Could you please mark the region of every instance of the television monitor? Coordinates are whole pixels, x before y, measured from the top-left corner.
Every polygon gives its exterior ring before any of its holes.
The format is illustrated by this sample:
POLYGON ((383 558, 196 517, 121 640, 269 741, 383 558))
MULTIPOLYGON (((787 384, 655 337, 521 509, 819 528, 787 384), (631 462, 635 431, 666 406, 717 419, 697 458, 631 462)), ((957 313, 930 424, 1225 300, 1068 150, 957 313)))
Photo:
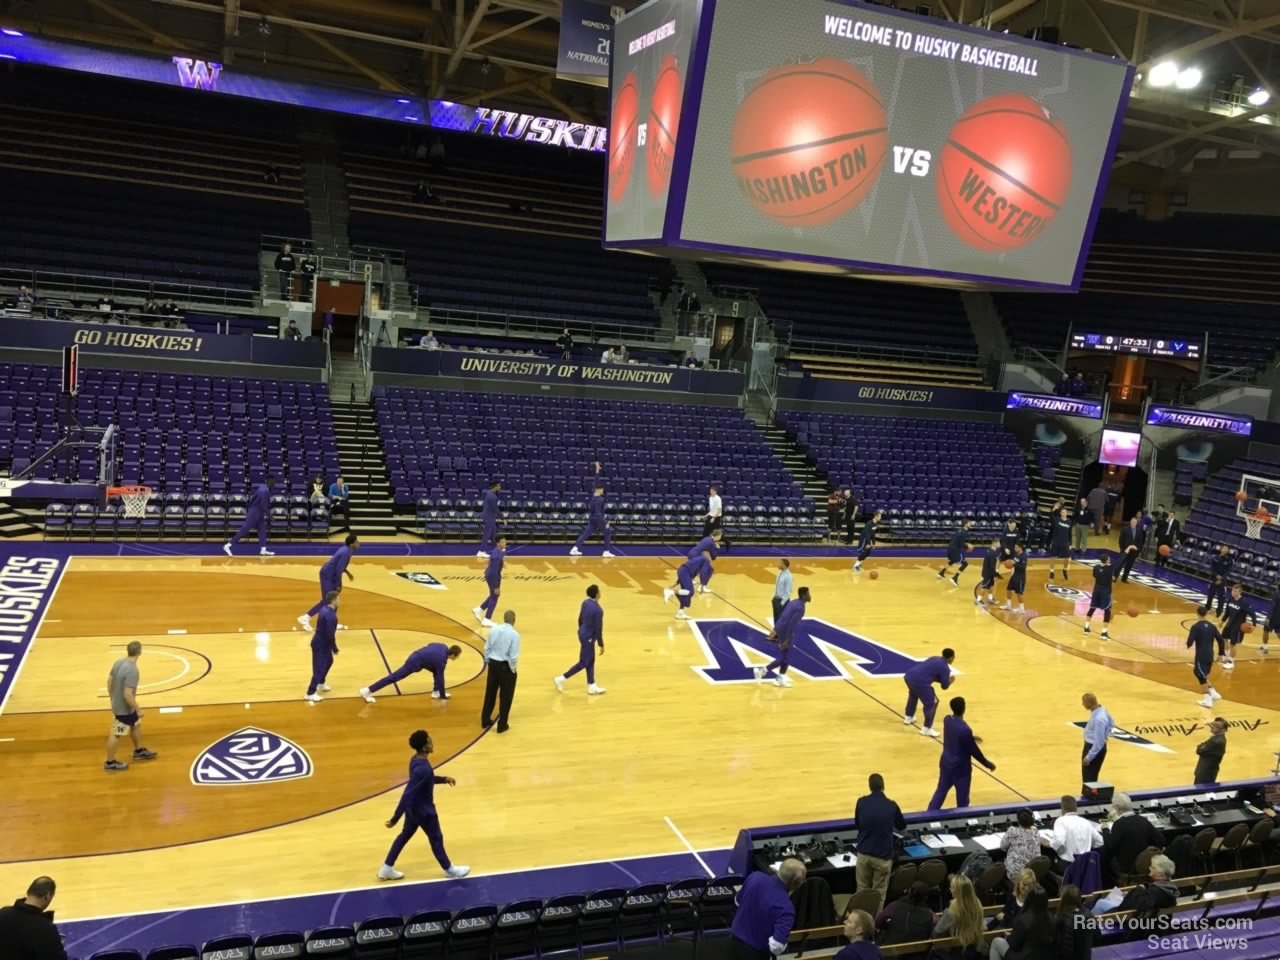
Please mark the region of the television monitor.
POLYGON ((1137 467, 1141 438, 1141 433, 1122 430, 1104 429, 1102 433, 1101 449, 1099 458, 1102 463, 1118 466, 1137 467))

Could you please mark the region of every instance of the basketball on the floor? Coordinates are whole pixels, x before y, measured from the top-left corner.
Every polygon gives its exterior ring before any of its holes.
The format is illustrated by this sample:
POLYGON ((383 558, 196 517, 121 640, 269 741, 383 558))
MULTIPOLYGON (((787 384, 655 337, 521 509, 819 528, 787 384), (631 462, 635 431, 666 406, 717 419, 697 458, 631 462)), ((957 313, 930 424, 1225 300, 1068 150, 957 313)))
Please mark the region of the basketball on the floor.
POLYGON ((669 185, 681 105, 682 85, 679 69, 674 55, 669 55, 662 62, 650 102, 646 131, 646 167, 648 188, 651 196, 658 198, 664 195, 669 185))
POLYGON ((1235 500, 1238 502, 1245 502, 1248 498, 1248 494, 1242 490, 1238 490, 1234 495, 1235 500))
POLYGON ((1129 606, 1126 611, 1128 616, 1134 618, 1138 617, 1140 614, 1140 609, 1136 606, 1129 606))
POLYGON ((1172 551, 1171 546, 1167 544, 1163 544, 1159 546, 1158 551, 1159 554, 1166 557, 1170 555, 1172 551))
POLYGON ((779 224, 792 227, 813 227, 833 222, 858 206, 874 186, 889 148, 886 110, 878 90, 861 70, 842 60, 828 56, 809 63, 783 65, 767 72, 746 95, 735 117, 730 148, 731 166, 740 186, 756 209, 779 224))
POLYGON ((871 580, 876 580, 880 577, 879 571, 875 570, 871 570, 868 575, 871 580))
POLYGON ((957 120, 941 150, 939 175, 934 179, 942 217, 956 236, 975 249, 997 253, 1017 249, 1033 241, 1052 223, 1069 194, 1072 172, 1071 151, 1065 128, 1042 104, 1023 94, 999 94, 973 105, 957 120))
POLYGON ((612 113, 613 124, 609 132, 609 162, 608 169, 610 202, 617 203, 625 196, 628 187, 634 159, 639 100, 638 82, 634 70, 626 75, 615 99, 612 113))
POLYGON ((1254 624, 1247 621, 1242 624, 1241 629, 1242 633, 1247 634, 1254 632, 1254 624))

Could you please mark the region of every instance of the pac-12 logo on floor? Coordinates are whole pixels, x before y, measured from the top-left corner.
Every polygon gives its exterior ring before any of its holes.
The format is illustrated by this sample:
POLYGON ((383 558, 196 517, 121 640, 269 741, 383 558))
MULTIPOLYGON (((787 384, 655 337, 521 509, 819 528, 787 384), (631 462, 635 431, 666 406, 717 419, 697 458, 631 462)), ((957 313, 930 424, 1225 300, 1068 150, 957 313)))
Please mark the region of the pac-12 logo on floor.
POLYGON ((1070 586, 1050 582, 1046 584, 1046 590, 1056 597, 1072 603, 1083 601, 1089 602, 1092 594, 1070 586))
POLYGON ((428 572, 396 572, 396 576, 414 583, 434 589, 443 590, 448 588, 428 572))
POLYGON ((280 735, 252 727, 246 727, 219 740, 201 753, 194 762, 191 771, 191 781, 197 785, 239 785, 274 782, 310 777, 313 772, 312 760, 301 747, 280 735))
MULTIPOLYGON (((858 676, 878 678, 901 677, 917 660, 909 655, 822 620, 806 618, 799 635, 795 637, 789 661, 789 675, 814 680, 849 680, 858 676)), ((708 682, 716 684, 754 682, 753 667, 766 665, 778 653, 778 645, 767 639, 767 632, 755 625, 739 620, 715 620, 697 619, 692 625, 694 634, 706 656, 706 664, 692 667, 708 682)))

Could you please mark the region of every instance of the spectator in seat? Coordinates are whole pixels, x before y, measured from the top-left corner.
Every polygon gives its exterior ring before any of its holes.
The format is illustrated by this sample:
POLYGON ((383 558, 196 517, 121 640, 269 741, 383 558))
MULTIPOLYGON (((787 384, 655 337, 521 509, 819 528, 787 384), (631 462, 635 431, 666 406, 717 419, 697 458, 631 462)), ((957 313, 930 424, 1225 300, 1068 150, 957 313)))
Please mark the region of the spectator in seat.
POLYGON ((688 350, 682 362, 683 366, 690 368, 700 368, 704 365, 698 358, 693 350, 688 350))
POLYGON ((885 946, 927 940, 932 936, 934 917, 926 902, 929 894, 929 887, 920 881, 911 884, 906 893, 880 911, 875 918, 876 927, 881 933, 879 942, 885 946))
POLYGON ((607 364, 616 362, 615 356, 615 352, 612 347, 606 347, 601 357, 601 364, 607 364))
POLYGON ((1055 919, 1048 909, 1048 895, 1044 887, 1036 884, 1028 894, 1025 905, 1012 926, 1008 938, 998 936, 992 941, 989 954, 990 960, 1005 960, 1006 956, 1013 960, 1057 960, 1057 929, 1055 919))
POLYGON ((25 285, 21 285, 18 289, 15 299, 16 305, 21 308, 29 308, 34 305, 35 298, 31 289, 25 285))
POLYGON ((160 311, 160 305, 152 298, 148 297, 144 302, 142 309, 142 313, 146 315, 157 315, 160 311))
POLYGON ((298 328, 295 320, 291 318, 284 332, 285 339, 296 341, 300 341, 303 339, 299 328, 298 328))
POLYGON ((1089 922, 1089 913, 1082 905, 1082 895, 1079 887, 1073 884, 1062 886, 1056 919, 1057 933, 1057 960, 1090 960, 1094 936, 1094 932, 1089 922))
POLYGON ((1038 831, 1035 827, 1033 812, 1025 808, 1018 811, 1016 825, 1011 825, 1006 831, 1001 843, 1001 849, 1006 852, 1004 863, 1008 881, 1013 884, 1030 862, 1041 854, 1038 831))
POLYGON ((115 308, 113 299, 103 294, 98 300, 96 304, 96 308, 100 313, 109 314, 113 312, 115 308))
POLYGON ((1166 843, 1163 834, 1145 818, 1134 812, 1132 801, 1126 793, 1118 792, 1113 795, 1113 811, 1114 819, 1105 837, 1101 856, 1103 869, 1108 872, 1118 881, 1120 877, 1132 872, 1138 856, 1150 846, 1162 850, 1166 843))
POLYGON ((317 473, 313 478, 309 495, 309 503, 313 507, 326 505, 327 494, 322 475, 317 473))
POLYGON ((1149 869, 1150 882, 1136 886, 1121 898, 1116 889, 1093 905, 1092 913, 1096 916, 1113 911, 1135 911, 1140 915, 1153 914, 1162 909, 1175 905, 1178 897, 1178 888, 1172 881, 1175 870, 1172 860, 1162 854, 1153 857, 1149 869))
POLYGON ((995 917, 995 925, 999 927, 1011 927, 1016 920, 1019 913, 1024 909, 1028 895, 1037 884, 1035 873, 1029 868, 1025 867, 1019 871, 1015 878, 1011 878, 1012 884, 1012 889, 1008 896, 1004 907, 995 917))
POLYGON ((617 348, 614 351, 614 362, 619 363, 625 363, 629 362, 630 358, 625 344, 619 344, 617 348))
POLYGON ((165 303, 161 311, 165 316, 178 316, 181 314, 181 310, 174 300, 170 297, 165 303))
POLYGON ((949 881, 951 900, 946 909, 938 918, 932 932, 932 938, 954 937, 958 949, 954 951, 954 956, 965 956, 980 945, 986 928, 982 905, 977 896, 971 880, 962 874, 952 874, 949 881))
POLYGON ((1089 391, 1088 384, 1082 372, 1077 370, 1072 377, 1070 387, 1070 395, 1073 397, 1083 397, 1087 395, 1089 391))
POLYGON ((54 880, 46 876, 41 876, 32 881, 27 890, 25 898, 17 900, 12 906, 0 909, 0 944, 5 960, 66 960, 66 953, 60 936, 53 922, 53 912, 48 910, 57 888, 54 880))
POLYGON ((427 350, 438 350, 440 346, 439 342, 431 331, 428 329, 420 339, 419 344, 420 347, 427 350))
POLYGON ((852 910, 845 918, 843 924, 843 934, 850 942, 835 955, 837 960, 880 960, 882 954, 873 941, 875 926, 871 916, 864 910, 852 910))
POLYGON ((574 341, 571 333, 567 325, 554 343, 559 348, 561 361, 570 359, 571 353, 574 345, 574 341))
POLYGON ((297 260, 292 251, 291 243, 285 242, 274 260, 274 267, 277 271, 279 276, 280 292, 281 299, 286 300, 292 299, 291 293, 292 285, 292 275, 297 266, 297 260))
POLYGON ((336 517, 340 512, 343 516, 344 528, 349 529, 349 506, 350 490, 342 475, 338 474, 328 490, 329 506, 331 518, 336 517))

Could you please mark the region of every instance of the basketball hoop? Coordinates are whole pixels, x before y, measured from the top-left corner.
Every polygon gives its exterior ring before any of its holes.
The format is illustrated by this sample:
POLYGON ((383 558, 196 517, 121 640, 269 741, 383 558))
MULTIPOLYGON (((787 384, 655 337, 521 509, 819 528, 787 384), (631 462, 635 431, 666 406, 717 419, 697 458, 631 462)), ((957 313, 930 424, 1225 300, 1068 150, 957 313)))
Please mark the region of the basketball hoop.
POLYGON ((1256 540, 1260 540, 1263 527, 1272 522, 1272 518, 1268 511, 1263 510, 1259 510, 1252 513, 1244 515, 1246 530, 1245 537, 1256 540))
POLYGON ((105 491, 108 498, 117 497, 123 502, 126 518, 145 518, 147 505, 152 495, 152 487, 137 485, 121 486, 109 487, 105 491))

